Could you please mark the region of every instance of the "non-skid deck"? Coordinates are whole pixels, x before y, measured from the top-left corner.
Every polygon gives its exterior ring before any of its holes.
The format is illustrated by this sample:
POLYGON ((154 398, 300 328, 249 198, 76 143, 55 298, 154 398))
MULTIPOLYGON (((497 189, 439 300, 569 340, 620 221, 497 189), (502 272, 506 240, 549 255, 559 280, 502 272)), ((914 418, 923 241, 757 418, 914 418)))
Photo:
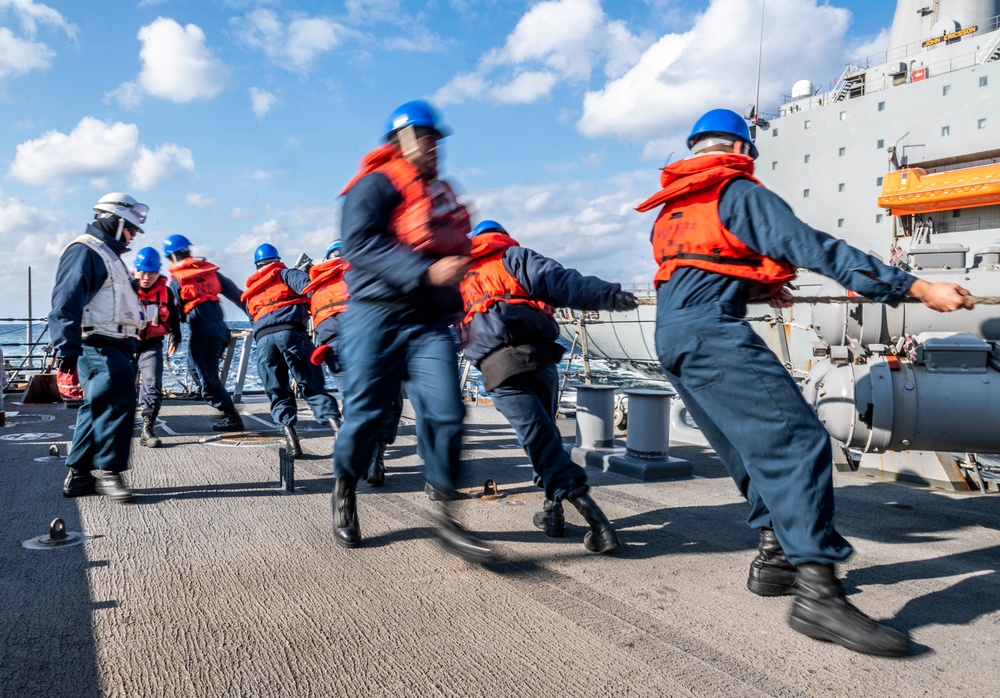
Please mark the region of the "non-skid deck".
MULTIPOLYGON (((134 447, 129 481, 139 496, 124 506, 95 496, 68 501, 60 493, 64 464, 32 460, 47 455, 49 443, 69 441, 74 414, 60 407, 17 405, 8 397, 8 423, 0 437, 0 531, 0 695, 5 696, 702 696, 994 696, 1000 683, 1000 495, 961 496, 874 481, 837 472, 838 526, 859 551, 844 569, 851 598, 863 610, 913 634, 920 653, 906 661, 870 658, 799 636, 784 624, 790 600, 757 598, 743 586, 757 540, 743 522, 748 511, 712 454, 693 447, 675 447, 674 454, 696 462, 696 479, 649 484, 591 470, 595 496, 618 526, 626 549, 613 558, 590 555, 582 548, 583 521, 568 509, 568 537, 549 540, 530 523, 544 496, 530 484, 530 468, 509 427, 491 407, 469 408, 464 484, 470 490, 493 478, 507 496, 497 500, 469 499, 459 506, 466 525, 494 542, 501 561, 481 569, 450 556, 426 532, 432 509, 424 494, 408 405, 397 445, 389 448, 387 486, 379 491, 359 486, 363 548, 338 549, 330 535, 330 436, 300 412, 305 458, 296 463, 297 491, 289 496, 277 490, 278 459, 275 441, 245 439, 240 446, 203 443, 215 411, 195 403, 168 402, 160 416, 172 434, 158 450, 134 447), (94 538, 75 548, 29 551, 20 542, 43 533, 56 516, 94 538)), ((270 422, 265 403, 242 404, 249 428, 270 422)))

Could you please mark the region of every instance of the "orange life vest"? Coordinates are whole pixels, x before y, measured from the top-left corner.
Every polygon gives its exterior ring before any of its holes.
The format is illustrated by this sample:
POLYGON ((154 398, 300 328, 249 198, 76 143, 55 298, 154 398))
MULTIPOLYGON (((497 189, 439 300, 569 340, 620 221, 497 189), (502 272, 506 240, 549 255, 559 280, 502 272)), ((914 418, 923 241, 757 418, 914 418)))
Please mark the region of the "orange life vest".
POLYGON ((247 288, 240 298, 247 304, 247 309, 254 322, 266 315, 280 308, 293 305, 309 303, 309 299, 295 291, 281 280, 281 271, 287 268, 282 262, 278 261, 269 264, 260 269, 249 277, 246 282, 247 288))
POLYGON ((222 287, 217 273, 218 267, 200 258, 187 257, 169 268, 172 277, 178 280, 180 289, 179 297, 182 303, 182 308, 185 315, 198 305, 210 301, 218 302, 222 287))
POLYGON ((345 310, 350 296, 344 274, 350 269, 349 263, 344 258, 335 258, 320 263, 310 268, 309 272, 311 281, 303 290, 303 294, 310 295, 310 308, 314 327, 318 327, 324 320, 345 310))
POLYGON ((725 228, 719 217, 718 204, 723 188, 734 179, 746 179, 760 185, 759 181, 753 177, 754 162, 750 156, 720 153, 695 157, 673 163, 661 171, 661 190, 642 203, 635 209, 643 213, 659 205, 663 207, 654 225, 652 240, 654 259, 660 266, 654 278, 655 287, 667 281, 677 268, 687 266, 758 282, 768 287, 770 293, 777 293, 784 284, 795 277, 796 269, 793 265, 766 257, 751 249, 725 228))
POLYGON ((140 286, 138 290, 139 300, 146 323, 145 327, 140 332, 140 340, 147 340, 166 335, 171 329, 168 324, 169 316, 169 309, 168 304, 169 292, 166 278, 160 275, 149 289, 144 289, 140 286))
POLYGON ((390 217, 389 230, 398 240, 415 250, 435 258, 457 255, 468 256, 470 246, 468 236, 471 231, 470 217, 465 206, 458 202, 456 195, 448 183, 440 179, 429 182, 421 176, 417 168, 403 157, 397 144, 387 144, 368 153, 361 163, 361 171, 343 188, 342 196, 363 177, 373 172, 384 174, 403 198, 390 217))
POLYGON ((498 303, 523 304, 528 305, 548 315, 554 314, 554 308, 529 294, 527 290, 505 268, 502 260, 503 252, 510 247, 519 245, 514 239, 504 233, 484 233, 472 238, 472 265, 461 283, 460 288, 464 303, 465 313, 459 329, 464 330, 472 320, 476 313, 484 313, 492 306, 498 303))

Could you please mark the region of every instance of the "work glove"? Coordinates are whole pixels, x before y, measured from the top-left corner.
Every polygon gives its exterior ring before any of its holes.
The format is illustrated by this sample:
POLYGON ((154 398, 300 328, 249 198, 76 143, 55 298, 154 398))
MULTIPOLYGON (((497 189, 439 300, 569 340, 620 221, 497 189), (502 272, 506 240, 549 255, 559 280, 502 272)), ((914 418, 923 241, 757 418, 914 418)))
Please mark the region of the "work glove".
POLYGON ((69 374, 74 372, 77 368, 78 356, 70 356, 68 357, 60 357, 58 369, 59 372, 69 374))
POLYGON ((634 310, 639 306, 639 302, 636 296, 629 292, 620 290, 615 293, 613 300, 613 310, 618 312, 634 310))

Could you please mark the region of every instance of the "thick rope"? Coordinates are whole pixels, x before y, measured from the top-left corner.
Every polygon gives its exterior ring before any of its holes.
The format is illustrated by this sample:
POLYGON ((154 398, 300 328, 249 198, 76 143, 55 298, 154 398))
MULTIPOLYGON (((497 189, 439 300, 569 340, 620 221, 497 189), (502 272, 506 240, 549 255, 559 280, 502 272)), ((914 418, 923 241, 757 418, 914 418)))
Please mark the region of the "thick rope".
MULTIPOLYGON (((781 298, 783 303, 800 304, 883 304, 881 302, 858 296, 796 296, 791 298, 781 298)), ((1000 305, 1000 296, 969 296, 965 297, 975 305, 1000 305)), ((640 305, 656 305, 656 299, 642 299, 638 301, 640 305)), ((922 303, 918 299, 911 297, 905 297, 899 302, 906 303, 922 303)), ((760 303, 767 302, 767 299, 754 299, 751 303, 760 303)))

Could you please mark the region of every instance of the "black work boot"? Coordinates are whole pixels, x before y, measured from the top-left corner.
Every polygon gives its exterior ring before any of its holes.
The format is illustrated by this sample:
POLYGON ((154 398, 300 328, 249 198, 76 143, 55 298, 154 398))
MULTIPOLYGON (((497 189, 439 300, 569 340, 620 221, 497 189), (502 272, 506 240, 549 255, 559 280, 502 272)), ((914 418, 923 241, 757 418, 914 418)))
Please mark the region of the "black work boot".
POLYGON ((491 562, 494 558, 493 551, 487 543, 474 536, 462 527, 454 516, 455 503, 444 493, 435 489, 440 498, 435 501, 436 517, 436 526, 433 532, 438 538, 444 548, 468 562, 478 564, 485 564, 491 562))
POLYGON ((547 536, 552 537, 565 537, 565 522, 563 506, 561 502, 546 499, 543 504, 543 511, 534 513, 533 522, 536 527, 544 530, 547 536))
POLYGON ((91 470, 82 468, 70 467, 66 478, 64 482, 63 489, 64 496, 70 498, 88 495, 95 493, 95 481, 91 470))
POLYGON ((369 470, 367 474, 366 480, 372 487, 381 487, 384 485, 385 475, 384 455, 387 445, 383 440, 376 443, 376 444, 369 470))
POLYGON ((333 435, 334 440, 336 440, 339 430, 342 425, 343 421, 342 417, 331 417, 328 421, 330 427, 333 435))
POLYGON ((752 592, 761 596, 776 596, 789 595, 795 593, 793 587, 797 576, 795 568, 788 560, 773 530, 762 527, 760 531, 758 554, 752 562, 746 587, 752 592))
POLYGON ((152 448, 158 448, 162 446, 161 440, 157 437, 153 431, 156 419, 156 415, 147 415, 143 417, 143 424, 140 439, 140 444, 145 447, 152 448))
POLYGON ((356 480, 352 481, 344 477, 336 478, 332 496, 333 528, 336 542, 343 547, 354 548, 360 546, 361 538, 356 505, 356 480))
POLYGON ((283 431, 285 438, 287 451, 292 458, 298 458, 302 456, 302 451, 297 433, 293 425, 287 425, 283 427, 283 431))
POLYGON ((845 597, 832 565, 805 563, 797 566, 797 577, 794 590, 796 595, 788 622, 793 629, 812 638, 835 643, 857 652, 888 657, 902 657, 911 654, 911 646, 907 636, 877 623, 852 605, 845 597))
POLYGON ((589 496, 589 486, 582 485, 569 492, 566 498, 571 502, 587 522, 591 529, 585 536, 584 543, 587 550, 605 554, 612 553, 620 547, 620 542, 609 520, 594 500, 589 496))
POLYGON ((237 432, 245 429, 242 417, 236 409, 224 410, 224 417, 215 423, 212 428, 214 431, 225 432, 237 432))
POLYGON ((125 502, 130 501, 133 497, 132 491, 123 483, 120 473, 106 470, 100 470, 95 472, 95 489, 97 493, 110 498, 116 501, 125 502))

